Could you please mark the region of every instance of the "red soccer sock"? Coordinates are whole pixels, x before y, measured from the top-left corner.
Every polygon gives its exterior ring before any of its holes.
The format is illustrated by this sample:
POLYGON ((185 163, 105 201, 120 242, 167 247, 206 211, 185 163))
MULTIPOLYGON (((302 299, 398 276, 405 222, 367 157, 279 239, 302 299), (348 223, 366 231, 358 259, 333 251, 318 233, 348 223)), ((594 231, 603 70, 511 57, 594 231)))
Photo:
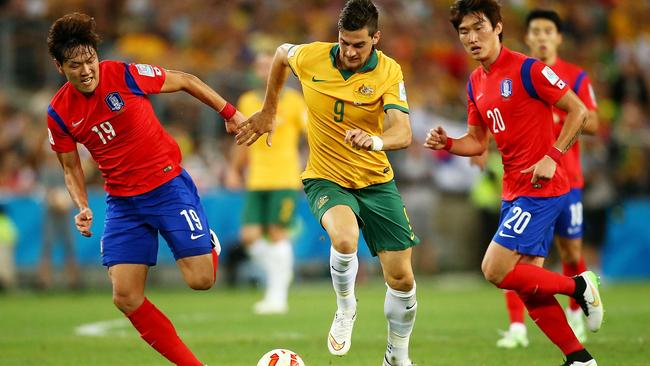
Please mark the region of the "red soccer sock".
POLYGON ((144 340, 162 355, 174 364, 182 366, 201 366, 203 365, 193 354, 181 340, 178 336, 170 320, 145 297, 143 304, 132 313, 127 316, 134 326, 139 332, 143 340, 144 340))
POLYGON ((218 255, 215 248, 213 248, 211 253, 212 253, 213 272, 213 281, 216 281, 216 277, 218 266, 218 255))
POLYGON ((506 300, 506 304, 509 315, 510 323, 524 323, 524 314, 525 306, 523 302, 515 291, 509 290, 505 290, 504 292, 506 300))
POLYGON ((511 272, 509 272, 498 286, 500 288, 516 291, 523 300, 525 296, 536 295, 548 295, 563 294, 569 296, 573 296, 575 289, 575 281, 571 278, 545 269, 534 265, 518 263, 511 272))
MULTIPOLYGON (((563 274, 569 277, 572 277, 578 275, 587 270, 584 260, 584 257, 581 256, 579 261, 575 264, 571 264, 565 263, 562 264, 563 268, 563 274)), ((570 298, 569 303, 569 309, 576 311, 581 309, 574 298, 570 298)))
POLYGON ((569 325, 562 308, 554 296, 549 294, 543 295, 538 295, 523 296, 522 299, 528 311, 530 316, 551 341, 558 346, 565 355, 585 349, 577 339, 569 325))

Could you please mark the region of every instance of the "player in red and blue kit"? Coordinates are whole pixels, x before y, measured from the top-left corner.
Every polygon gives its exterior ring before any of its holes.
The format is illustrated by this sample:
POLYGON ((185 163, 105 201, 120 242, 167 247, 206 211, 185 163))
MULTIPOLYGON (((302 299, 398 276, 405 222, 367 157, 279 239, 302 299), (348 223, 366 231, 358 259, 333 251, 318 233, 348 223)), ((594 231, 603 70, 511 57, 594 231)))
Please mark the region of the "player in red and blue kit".
POLYGON ((234 132, 244 117, 212 89, 194 76, 150 65, 107 61, 99 62, 97 51, 99 37, 95 30, 94 18, 74 12, 55 21, 48 33, 48 47, 58 71, 68 79, 51 101, 47 113, 49 140, 64 170, 66 185, 80 212, 74 217, 77 228, 82 235, 90 237, 93 214, 89 207, 83 172, 77 150, 77 143, 84 145, 97 163, 105 181, 107 207, 104 231, 101 241, 101 255, 112 282, 114 304, 128 317, 143 339, 162 355, 177 365, 202 365, 178 336, 170 320, 143 295, 149 266, 156 265, 159 233, 165 238, 188 285, 197 290, 207 290, 214 284, 220 247, 216 236, 211 230, 192 179, 181 166, 181 154, 178 145, 163 128, 154 113, 148 95, 183 90, 219 112, 224 118, 228 132, 234 132))
POLYGON ((548 271, 542 267, 553 237, 554 224, 566 202, 569 184, 566 172, 558 163, 579 136, 588 112, 583 103, 551 69, 541 62, 503 47, 501 43, 503 26, 499 3, 495 0, 456 0, 452 6, 450 20, 458 32, 460 41, 470 56, 481 64, 470 76, 467 86, 468 102, 468 132, 458 139, 449 138, 442 127, 430 130, 424 145, 435 150, 444 149, 456 155, 467 156, 481 155, 486 149, 490 131, 501 154, 504 167, 503 192, 500 224, 484 256, 482 270, 486 279, 502 289, 513 290, 519 295, 538 326, 563 352, 568 366, 595 366, 596 362, 576 338, 567 322, 565 315, 554 295, 562 294, 575 298, 582 307, 591 330, 596 331, 601 327, 603 310, 596 274, 587 271, 574 278, 548 271), (553 106, 568 112, 560 134, 556 139, 553 129, 553 106))
MULTIPOLYGON (((558 57, 558 48, 562 42, 562 21, 555 11, 538 9, 530 12, 526 18, 526 42, 533 56, 551 67, 581 99, 589 111, 583 133, 594 134, 598 129, 597 107, 594 93, 587 73, 579 67, 563 60, 558 57)), ((580 158, 579 140, 572 147, 560 161, 569 178, 570 190, 567 201, 555 224, 555 241, 562 261, 563 275, 574 276, 587 270, 582 254, 582 230, 583 226, 582 203, 582 190, 584 183, 580 158)), ((509 330, 497 341, 497 346, 504 348, 514 348, 520 346, 527 346, 528 342, 524 320, 524 305, 515 292, 506 290, 506 303, 510 320, 509 330)), ((587 337, 582 310, 574 300, 570 299, 566 314, 569 324, 582 344, 587 337)), ((560 134, 566 115, 564 111, 554 108, 554 124, 556 136, 560 134)))

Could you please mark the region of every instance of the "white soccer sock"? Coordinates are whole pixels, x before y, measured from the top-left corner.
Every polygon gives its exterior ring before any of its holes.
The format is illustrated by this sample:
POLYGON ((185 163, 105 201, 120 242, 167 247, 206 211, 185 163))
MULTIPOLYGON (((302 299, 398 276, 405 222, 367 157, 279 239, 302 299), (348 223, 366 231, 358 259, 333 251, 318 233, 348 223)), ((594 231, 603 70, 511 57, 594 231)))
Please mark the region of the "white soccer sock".
POLYGON ((388 341, 391 354, 397 360, 405 360, 409 358, 408 352, 410 337, 415 322, 417 306, 416 295, 416 286, 414 282, 413 288, 407 292, 395 290, 391 288, 387 285, 387 290, 385 299, 384 312, 388 322, 388 341))
POLYGON ((288 297, 288 291, 293 275, 293 251, 291 243, 288 239, 284 239, 271 244, 268 249, 266 258, 264 259, 266 263, 265 270, 266 268, 267 283, 265 299, 280 304, 286 304, 288 297))
POLYGON ((269 243, 265 238, 261 237, 256 240, 247 247, 247 252, 253 261, 257 264, 261 266, 265 263, 264 258, 266 257, 269 247, 269 243))
POLYGON ((330 249, 330 270, 334 289, 337 296, 337 305, 340 310, 350 310, 356 308, 356 300, 354 292, 355 283, 359 265, 356 250, 354 253, 344 254, 337 251, 332 246, 330 249))

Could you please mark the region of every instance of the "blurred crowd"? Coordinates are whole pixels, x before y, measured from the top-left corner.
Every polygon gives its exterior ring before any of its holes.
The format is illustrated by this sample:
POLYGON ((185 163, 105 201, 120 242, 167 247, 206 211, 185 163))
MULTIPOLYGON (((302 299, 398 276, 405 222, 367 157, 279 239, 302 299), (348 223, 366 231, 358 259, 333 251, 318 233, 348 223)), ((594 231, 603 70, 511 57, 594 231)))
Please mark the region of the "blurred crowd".
MULTIPOLYGON (((336 21, 344 0, 197 0, 175 1, 153 0, 0 0, 0 195, 45 194, 52 179, 45 178, 57 163, 48 147, 45 115, 49 100, 64 81, 56 72, 46 48, 46 35, 51 22, 68 12, 81 11, 94 16, 103 39, 100 49, 100 58, 148 63, 196 74, 233 103, 242 92, 258 85, 251 70, 254 46, 258 43, 302 43, 319 40, 336 42, 337 36, 336 21)), ((513 50, 526 52, 524 16, 534 7, 552 8, 560 13, 566 23, 561 57, 580 65, 589 72, 599 103, 600 132, 583 140, 586 181, 585 204, 587 210, 603 210, 619 200, 650 195, 650 71, 650 24, 645 19, 650 12, 650 2, 627 0, 591 0, 559 1, 503 0, 504 44, 513 50)), ((392 155, 399 183, 415 220, 435 220, 433 207, 470 197, 477 206, 494 205, 494 194, 498 210, 498 193, 483 190, 478 194, 469 194, 481 179, 481 172, 466 159, 422 149, 422 142, 429 128, 442 124, 455 136, 465 130, 466 80, 475 63, 467 57, 448 18, 449 0, 375 0, 380 9, 381 50, 397 60, 403 68, 412 114, 414 141, 411 149, 392 155)), ((219 188, 233 137, 226 135, 217 114, 190 98, 177 93, 151 98, 163 122, 182 147, 185 165, 202 189, 219 188)), ((92 186, 101 187, 101 177, 89 162, 86 171, 92 186)), ((460 225, 457 235, 467 231, 460 225)))

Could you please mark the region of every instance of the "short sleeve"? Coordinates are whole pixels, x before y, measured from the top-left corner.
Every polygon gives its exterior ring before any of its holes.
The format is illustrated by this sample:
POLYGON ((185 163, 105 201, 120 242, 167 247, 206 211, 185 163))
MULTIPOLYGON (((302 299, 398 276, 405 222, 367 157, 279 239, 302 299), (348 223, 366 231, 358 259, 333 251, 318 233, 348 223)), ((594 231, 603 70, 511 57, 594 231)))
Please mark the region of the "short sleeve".
POLYGON ((48 109, 47 118, 48 138, 52 150, 58 153, 63 153, 70 152, 76 149, 76 143, 70 134, 64 130, 65 126, 64 122, 55 110, 50 106, 48 109))
POLYGON ((574 91, 582 101, 589 110, 597 110, 597 103, 595 94, 591 83, 587 73, 583 71, 578 77, 574 86, 574 91))
POLYGON ((400 73, 400 81, 387 89, 383 96, 383 107, 384 111, 391 109, 397 109, 405 113, 409 113, 409 108, 407 99, 407 95, 405 86, 401 72, 400 73))
POLYGON ((482 117, 475 102, 474 98, 472 85, 469 79, 466 87, 467 93, 467 101, 468 123, 469 125, 478 126, 484 125, 482 117))
POLYGON ((553 105, 563 96, 568 92, 569 88, 564 80, 563 80, 548 66, 541 62, 537 61, 532 64, 529 74, 523 73, 522 78, 525 85, 529 79, 538 98, 552 105, 553 105))
POLYGON ((468 125, 477 126, 485 126, 483 119, 475 103, 472 99, 468 93, 467 103, 468 121, 468 125))
POLYGON ((304 45, 290 45, 288 52, 288 61, 289 65, 295 76, 299 79, 301 79, 301 62, 303 58, 302 56, 302 52, 305 48, 304 45))
POLYGON ((159 94, 166 79, 166 71, 160 67, 147 64, 127 64, 126 81, 128 86, 134 94, 138 95, 153 94, 159 94))

